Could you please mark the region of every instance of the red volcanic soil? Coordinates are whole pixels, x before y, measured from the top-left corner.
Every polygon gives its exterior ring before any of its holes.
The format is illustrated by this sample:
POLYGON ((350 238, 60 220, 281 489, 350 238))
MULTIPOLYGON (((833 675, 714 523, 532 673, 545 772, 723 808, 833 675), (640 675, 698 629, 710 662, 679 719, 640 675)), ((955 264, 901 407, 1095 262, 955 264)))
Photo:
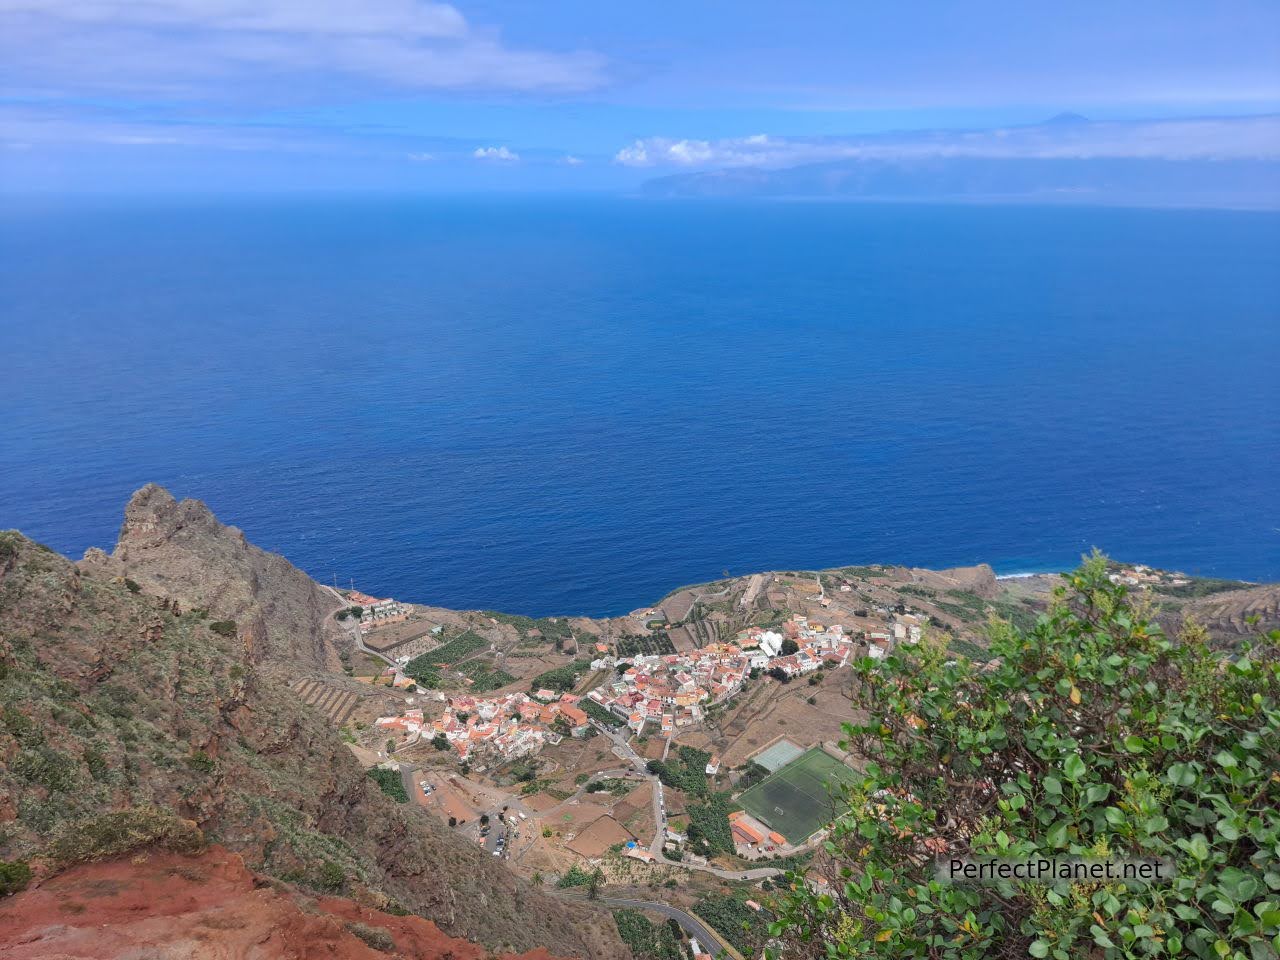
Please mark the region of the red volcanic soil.
MULTIPOLYGON (((312 896, 260 879, 246 869, 240 857, 214 846, 198 857, 156 852, 126 860, 77 866, 15 896, 0 901, 0 959, 9 960, 281 960, 329 958, 340 960, 388 960, 398 957, 420 960, 486 960, 494 955, 481 946, 445 935, 434 923, 417 917, 390 915, 341 898, 312 896), (375 941, 382 949, 373 948, 364 939, 375 941)), ((523 954, 519 960, 553 960, 544 950, 523 954)))

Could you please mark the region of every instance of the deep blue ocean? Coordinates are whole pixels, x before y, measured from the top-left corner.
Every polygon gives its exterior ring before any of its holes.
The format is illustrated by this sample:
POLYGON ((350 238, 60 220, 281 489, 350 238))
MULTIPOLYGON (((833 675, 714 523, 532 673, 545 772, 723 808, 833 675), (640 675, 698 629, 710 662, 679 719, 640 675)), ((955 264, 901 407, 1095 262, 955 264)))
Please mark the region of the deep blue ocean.
POLYGON ((958 206, 668 203, 605 199, 368 199, 9 203, 0 218, 0 521, 75 557, 90 545, 112 546, 129 493, 149 480, 207 502, 219 516, 320 579, 414 601, 536 614, 617 614, 651 602, 678 585, 758 570, 879 562, 938 567, 989 561, 1000 573, 1065 568, 1095 544, 1117 557, 1217 576, 1280 580, 1280 215, 1248 212, 958 206))

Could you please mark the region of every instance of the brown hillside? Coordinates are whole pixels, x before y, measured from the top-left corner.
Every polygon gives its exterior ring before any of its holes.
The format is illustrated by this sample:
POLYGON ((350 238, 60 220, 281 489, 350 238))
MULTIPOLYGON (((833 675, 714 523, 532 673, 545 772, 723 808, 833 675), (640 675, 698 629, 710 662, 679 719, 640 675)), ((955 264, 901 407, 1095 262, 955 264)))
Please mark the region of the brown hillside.
MULTIPOLYGON (((549 945, 564 955, 601 958, 626 955, 608 916, 579 912, 528 887, 421 810, 393 803, 371 782, 334 731, 266 669, 250 660, 240 639, 212 630, 212 617, 101 575, 97 564, 79 567, 13 532, 0 534, 0 860, 30 862, 38 874, 114 852, 129 840, 169 830, 175 817, 193 821, 211 839, 242 855, 253 870, 386 908, 401 908, 433 920, 447 933, 496 949, 516 951, 549 945)), ((174 534, 199 549, 189 529, 174 534)), ((210 582, 210 598, 231 596, 210 582)), ((272 604, 259 593, 254 602, 265 612, 272 604)))
MULTIPOLYGON (((494 955, 477 945, 445 935, 435 924, 417 917, 391 915, 342 898, 317 896, 253 875, 238 856, 216 846, 198 855, 155 852, 123 860, 77 866, 37 887, 0 902, 0 957, 9 960, 140 960, 243 960, 302 960, 318 957, 346 960, 486 960, 494 955)), ((551 960, 549 953, 539 950, 515 957, 509 954, 494 960, 551 960)))
POLYGON ((117 544, 110 556, 94 548, 85 555, 84 567, 109 575, 126 576, 154 595, 178 599, 183 607, 207 609, 214 620, 235 620, 254 660, 287 659, 295 666, 337 667, 342 633, 331 617, 340 604, 331 595, 283 557, 264 551, 248 542, 239 529, 221 524, 203 502, 189 499, 179 502, 162 487, 151 483, 137 491, 128 503, 117 544))

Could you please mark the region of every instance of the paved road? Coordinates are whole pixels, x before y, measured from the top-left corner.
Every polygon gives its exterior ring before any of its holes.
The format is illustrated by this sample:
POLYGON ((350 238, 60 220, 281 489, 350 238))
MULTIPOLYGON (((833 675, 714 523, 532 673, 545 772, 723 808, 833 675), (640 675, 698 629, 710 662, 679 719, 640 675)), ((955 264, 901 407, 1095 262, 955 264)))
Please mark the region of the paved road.
POLYGON ((658 862, 670 866, 709 873, 726 880, 758 880, 781 875, 784 871, 772 867, 751 869, 744 871, 731 871, 687 862, 667 859, 663 850, 667 828, 664 789, 659 777, 648 772, 646 762, 631 748, 625 736, 593 720, 594 727, 614 743, 616 753, 623 759, 627 760, 653 784, 652 803, 655 822, 655 834, 649 846, 649 851, 658 862))
MULTIPOLYGON (((363 653, 381 660, 389 666, 398 667, 394 660, 377 651, 367 647, 364 643, 358 622, 352 625, 350 619, 342 621, 338 621, 347 631, 352 638, 354 646, 363 653)), ((345 606, 349 606, 350 602, 332 587, 321 585, 345 606)))
MULTIPOLYGON (((692 937, 698 940, 701 947, 713 956, 717 955, 727 946, 718 934, 689 913, 665 903, 604 896, 600 896, 593 902, 609 906, 651 911, 675 920, 692 937)), ((562 893, 566 898, 584 901, 588 899, 585 895, 574 893, 562 893)))

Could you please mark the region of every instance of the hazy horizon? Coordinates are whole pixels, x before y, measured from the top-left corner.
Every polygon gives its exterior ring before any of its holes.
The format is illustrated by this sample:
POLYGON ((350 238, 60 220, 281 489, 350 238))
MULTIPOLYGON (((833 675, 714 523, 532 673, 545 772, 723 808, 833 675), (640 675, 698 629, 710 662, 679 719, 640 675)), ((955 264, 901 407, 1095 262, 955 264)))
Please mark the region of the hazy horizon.
POLYGON ((425 193, 636 192, 648 181, 671 174, 748 169, 777 170, 815 163, 967 158, 1280 163, 1280 8, 1266 3, 1077 5, 1069 17, 1031 15, 1014 3, 924 4, 914 12, 816 3, 799 16, 757 3, 598 9, 585 4, 437 3, 418 0, 373 0, 356 9, 330 2, 177 0, 140 4, 114 0, 0 0, 0 188, 5 194, 400 190, 425 193))

